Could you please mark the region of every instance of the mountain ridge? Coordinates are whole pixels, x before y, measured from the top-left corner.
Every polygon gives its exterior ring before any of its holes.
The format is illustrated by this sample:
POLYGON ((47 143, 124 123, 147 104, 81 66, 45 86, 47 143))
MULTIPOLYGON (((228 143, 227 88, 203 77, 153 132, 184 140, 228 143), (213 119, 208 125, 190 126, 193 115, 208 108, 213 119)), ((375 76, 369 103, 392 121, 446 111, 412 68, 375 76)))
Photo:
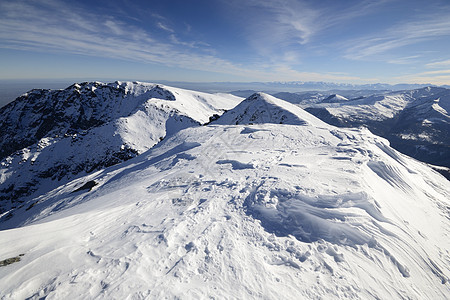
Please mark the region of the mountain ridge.
POLYGON ((353 127, 366 126, 373 132, 388 139, 394 148, 417 159, 435 165, 450 167, 450 150, 447 137, 450 132, 450 89, 436 87, 428 87, 420 89, 408 91, 393 92, 381 95, 376 95, 340 103, 317 103, 300 105, 304 109, 328 123, 341 127, 353 127))
MULTIPOLYGON (((67 180, 125 161, 146 151, 169 135, 189 126, 199 126, 203 123, 207 123, 212 115, 221 115, 224 110, 237 104, 240 98, 222 95, 215 95, 183 90, 156 84, 121 82, 106 84, 97 82, 74 84, 63 90, 32 90, 0 110, 0 125, 2 129, 0 136, 0 146, 2 150, 0 170, 0 214, 23 205, 33 194, 39 193, 40 187, 47 191, 67 180)), ((11 214, 2 216, 7 219, 11 214)))

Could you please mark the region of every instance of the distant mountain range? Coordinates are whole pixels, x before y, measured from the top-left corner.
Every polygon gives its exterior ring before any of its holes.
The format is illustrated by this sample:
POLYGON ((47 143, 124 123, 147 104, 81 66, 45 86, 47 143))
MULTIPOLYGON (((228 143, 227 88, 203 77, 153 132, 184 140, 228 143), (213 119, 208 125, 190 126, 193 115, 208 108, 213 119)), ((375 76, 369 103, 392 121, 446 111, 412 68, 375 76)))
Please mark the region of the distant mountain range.
MULTIPOLYGON (((434 85, 430 84, 386 84, 382 83, 368 84, 359 84, 337 83, 330 82, 294 81, 252 82, 222 82, 196 83, 163 81, 163 83, 184 88, 201 90, 211 92, 215 92, 236 91, 232 94, 238 93, 240 91, 262 91, 270 93, 283 92, 323 91, 342 90, 352 90, 391 91, 416 89, 434 85)), ((443 87, 450 88, 450 86, 441 86, 443 87)))
MULTIPOLYGON (((225 92, 230 92, 241 97, 247 97, 256 92, 262 91, 272 94, 282 92, 292 92, 290 93, 309 91, 327 91, 328 94, 335 93, 340 94, 339 91, 348 90, 359 91, 363 90, 372 91, 394 91, 401 90, 416 89, 433 85, 429 84, 395 84, 395 85, 379 83, 373 84, 353 84, 326 82, 298 81, 251 82, 191 82, 173 81, 155 80, 166 85, 186 89, 210 93, 225 92)), ((32 88, 36 88, 43 87, 53 89, 58 89, 66 87, 77 80, 63 79, 57 79, 53 80, 50 79, 46 80, 0 80, 0 107, 4 106, 32 88)), ((441 86, 443 87, 450 88, 450 86, 441 86)))

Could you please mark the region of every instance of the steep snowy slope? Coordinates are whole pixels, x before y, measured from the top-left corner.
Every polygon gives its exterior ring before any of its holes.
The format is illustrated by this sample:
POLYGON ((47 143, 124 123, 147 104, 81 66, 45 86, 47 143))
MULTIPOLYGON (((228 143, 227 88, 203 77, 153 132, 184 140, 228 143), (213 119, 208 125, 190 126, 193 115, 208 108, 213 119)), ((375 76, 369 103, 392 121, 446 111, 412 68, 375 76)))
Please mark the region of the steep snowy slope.
POLYGON ((166 139, 150 150, 126 162, 72 181, 40 197, 33 207, 23 213, 25 227, 0 231, 0 261, 9 258, 12 263, 0 268, 0 293, 4 299, 39 298, 53 299, 70 298, 129 299, 216 298, 245 299, 445 299, 449 296, 450 256, 449 182, 423 164, 392 150, 385 139, 377 137, 364 129, 340 129, 327 125, 280 100, 259 93, 232 110, 212 125, 187 128, 166 139), (269 109, 276 118, 286 116, 287 124, 276 124, 279 118, 262 124, 265 109, 269 109), (229 120, 233 125, 217 124, 229 120))
POLYGON ((423 161, 428 161, 433 164, 450 167, 450 89, 446 90, 438 94, 428 97, 418 98, 407 106, 402 112, 399 117, 395 127, 391 130, 389 138, 392 146, 404 153, 423 161))
POLYGON ((0 220, 11 217, 12 209, 22 206, 29 207, 28 200, 69 180, 77 177, 129 159, 149 149, 165 137, 187 127, 196 126, 208 122, 212 116, 222 114, 225 109, 230 109, 242 99, 229 95, 214 95, 145 83, 118 82, 107 84, 95 82, 72 85, 64 90, 32 90, 5 107, 0 112, 0 146, 2 158, 0 165, 0 215, 9 210, 0 220))
POLYGON ((417 159, 433 164, 450 167, 450 145, 448 137, 450 132, 450 90, 444 88, 429 87, 417 90, 397 92, 384 95, 373 96, 358 100, 352 100, 341 103, 324 103, 309 105, 302 105, 306 110, 328 123, 338 126, 351 127, 367 126, 372 132, 388 139, 396 149, 417 159))

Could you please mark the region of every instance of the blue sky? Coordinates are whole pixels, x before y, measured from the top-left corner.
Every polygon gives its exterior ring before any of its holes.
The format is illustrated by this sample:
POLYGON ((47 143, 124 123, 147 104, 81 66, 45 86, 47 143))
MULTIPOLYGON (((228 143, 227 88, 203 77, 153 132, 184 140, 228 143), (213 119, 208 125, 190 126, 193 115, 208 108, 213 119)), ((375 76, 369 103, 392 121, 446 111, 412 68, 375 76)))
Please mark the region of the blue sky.
POLYGON ((339 1, 275 0, 269 1, 247 0, 155 0, 77 1, 41 0, 28 1, 18 0, 0 0, 0 79, 69 78, 192 81, 321 81, 355 83, 419 83, 450 84, 450 1, 446 0, 345 0, 339 1))

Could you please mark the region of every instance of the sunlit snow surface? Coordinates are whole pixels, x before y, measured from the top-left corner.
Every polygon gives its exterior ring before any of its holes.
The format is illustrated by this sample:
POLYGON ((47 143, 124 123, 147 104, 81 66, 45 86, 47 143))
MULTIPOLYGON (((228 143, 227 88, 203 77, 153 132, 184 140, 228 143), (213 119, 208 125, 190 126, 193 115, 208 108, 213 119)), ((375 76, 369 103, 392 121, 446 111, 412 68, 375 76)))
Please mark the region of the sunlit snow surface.
POLYGON ((386 141, 363 129, 337 129, 269 96, 261 94, 248 99, 210 125, 185 129, 163 141, 154 148, 133 159, 68 183, 40 197, 39 202, 29 210, 27 226, 0 232, 0 260, 23 254, 21 261, 0 268, 0 294, 5 299, 39 298, 54 299, 78 298, 121 299, 205 298, 322 299, 446 299, 449 295, 450 258, 449 182, 426 166, 391 149, 386 141), (269 121, 263 119, 261 105, 276 111, 269 121), (91 181, 98 183, 91 190, 78 188, 91 181))

